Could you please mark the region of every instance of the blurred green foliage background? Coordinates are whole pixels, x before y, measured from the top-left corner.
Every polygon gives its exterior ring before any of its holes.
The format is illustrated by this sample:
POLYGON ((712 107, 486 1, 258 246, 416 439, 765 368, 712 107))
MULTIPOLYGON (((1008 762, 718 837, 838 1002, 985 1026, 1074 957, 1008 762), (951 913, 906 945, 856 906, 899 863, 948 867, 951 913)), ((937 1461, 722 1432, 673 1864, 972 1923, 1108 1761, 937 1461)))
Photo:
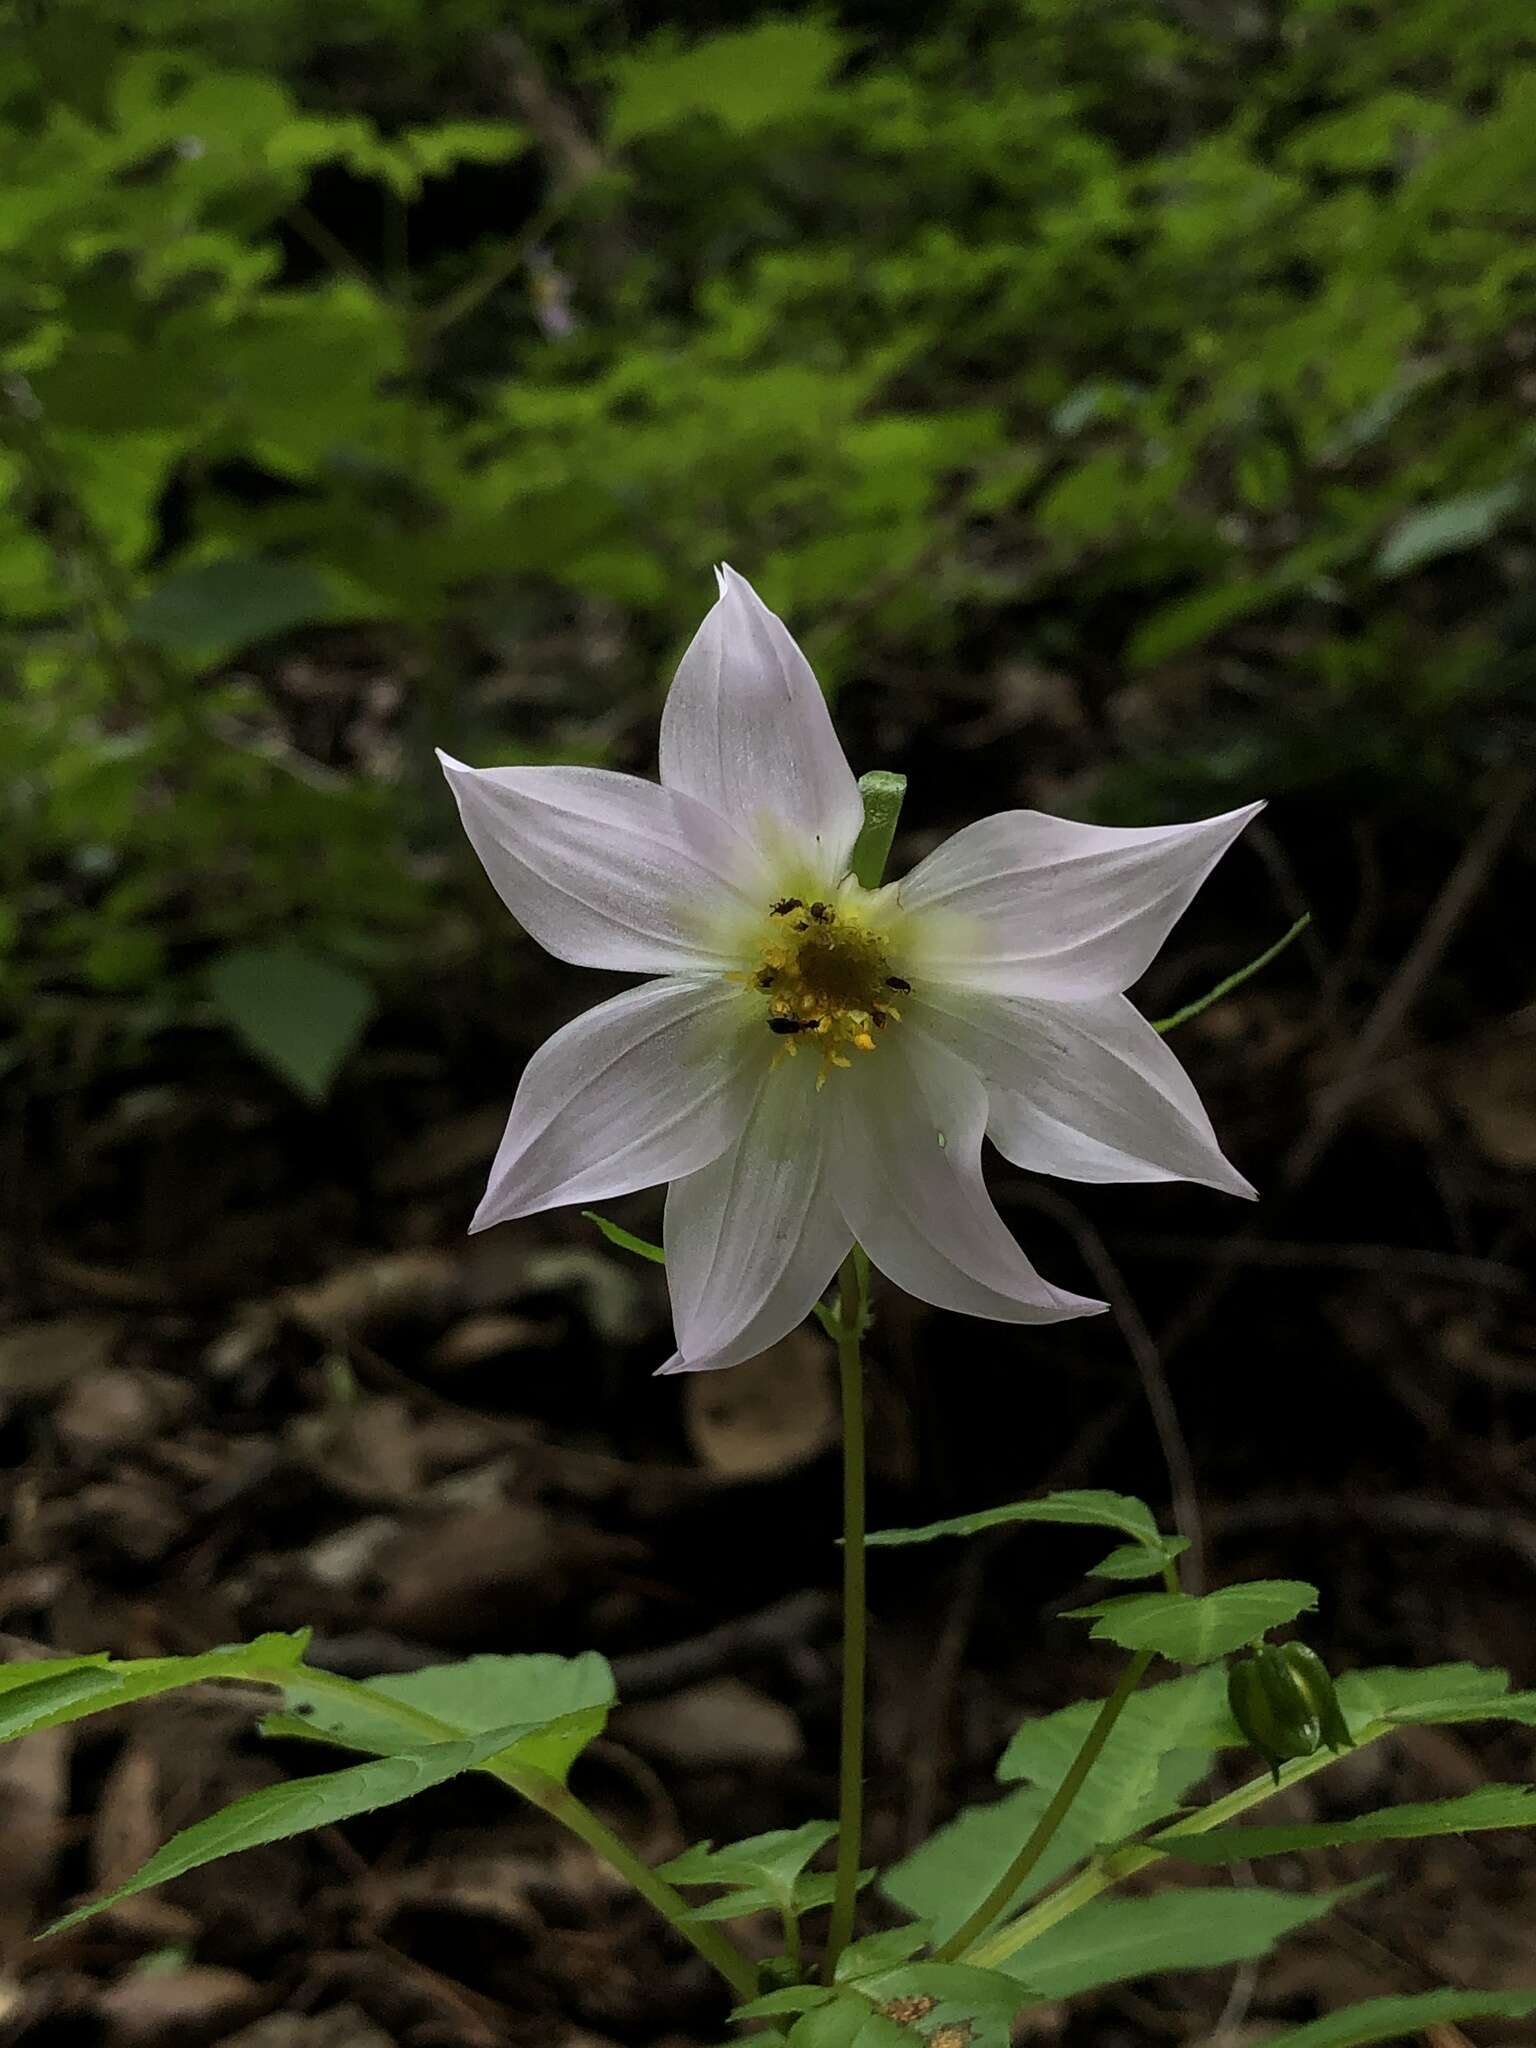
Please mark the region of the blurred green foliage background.
POLYGON ((483 910, 430 757, 434 740, 474 759, 584 758, 646 768, 655 704, 723 556, 754 577, 879 743, 883 703, 910 736, 932 674, 1012 678, 1018 755, 988 794, 1138 821, 1284 792, 1407 810, 1460 833, 1482 777, 1528 743, 1536 668, 1531 511, 1536 431, 1536 33, 1523 0, 985 0, 675 14, 571 0, 26 0, 0 28, 0 877, 0 983, 14 1064, 118 1060, 167 1030, 227 1029, 317 1095, 364 1028, 427 972, 470 956, 483 910), (1049 712, 1061 676, 1080 710, 1067 740, 1049 712))

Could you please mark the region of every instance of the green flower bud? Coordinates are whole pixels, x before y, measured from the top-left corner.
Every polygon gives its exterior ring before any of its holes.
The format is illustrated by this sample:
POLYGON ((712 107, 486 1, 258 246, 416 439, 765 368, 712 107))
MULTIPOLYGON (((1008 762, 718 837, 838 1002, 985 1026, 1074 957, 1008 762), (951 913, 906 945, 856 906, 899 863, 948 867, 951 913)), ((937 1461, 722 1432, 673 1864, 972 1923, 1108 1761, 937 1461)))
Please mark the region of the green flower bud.
POLYGON ((1332 1679, 1324 1663, 1308 1645, 1294 1639, 1281 1647, 1280 1653, 1298 1690, 1306 1700, 1319 1725, 1320 1739, 1334 1754, 1353 1746, 1353 1741, 1338 1703, 1332 1679))
POLYGON ((1233 1718, 1246 1738, 1269 1765, 1277 1783, 1281 1762, 1314 1754, 1322 1738, 1321 1723, 1306 1692, 1277 1647, 1263 1643, 1229 1668, 1228 1699, 1233 1718))

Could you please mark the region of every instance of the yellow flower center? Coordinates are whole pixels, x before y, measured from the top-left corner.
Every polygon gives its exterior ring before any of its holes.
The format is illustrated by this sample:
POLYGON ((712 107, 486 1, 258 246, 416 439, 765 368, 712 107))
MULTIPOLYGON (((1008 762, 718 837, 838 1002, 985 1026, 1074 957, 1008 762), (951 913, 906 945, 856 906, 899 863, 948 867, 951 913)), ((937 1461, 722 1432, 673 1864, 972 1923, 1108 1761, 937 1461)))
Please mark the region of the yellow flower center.
POLYGON ((764 1023, 779 1042, 780 1056, 794 1056, 803 1043, 821 1055, 818 1089, 832 1070, 852 1066, 851 1053, 874 1053, 881 1033, 901 1018, 899 999, 912 984, 892 966, 885 934, 875 927, 845 893, 826 900, 787 895, 771 903, 756 952, 758 964, 734 977, 764 998, 764 1023))

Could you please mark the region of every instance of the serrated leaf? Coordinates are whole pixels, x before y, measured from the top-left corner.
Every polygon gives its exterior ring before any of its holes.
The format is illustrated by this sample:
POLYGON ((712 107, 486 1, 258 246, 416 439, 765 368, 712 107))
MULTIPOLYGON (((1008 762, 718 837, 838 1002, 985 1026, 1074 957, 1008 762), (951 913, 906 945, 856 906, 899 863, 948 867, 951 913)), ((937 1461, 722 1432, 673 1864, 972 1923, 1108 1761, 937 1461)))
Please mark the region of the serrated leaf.
MULTIPOLYGON (((797 1878, 787 1898, 782 1888, 765 1884, 733 1886, 718 1898, 691 1906, 678 1919, 708 1922, 733 1920, 766 1911, 781 1912, 787 1910, 797 1917, 831 1904, 835 1895, 836 1881, 834 1873, 811 1872, 797 1878)), ((873 1869, 864 1869, 857 1876, 857 1888, 862 1891, 875 1876, 873 1869)))
POLYGON ((1127 1649, 1153 1651, 1178 1663, 1201 1664, 1220 1658, 1317 1605, 1316 1588, 1302 1581, 1252 1581, 1201 1596, 1166 1591, 1127 1596, 1071 1610, 1072 1618, 1096 1617, 1093 1638, 1112 1641, 1127 1649))
POLYGON ((837 1833, 836 1822, 808 1822, 795 1829, 772 1830, 717 1849, 708 1844, 695 1845, 660 1867, 658 1873, 672 1883, 687 1886, 706 1884, 762 1888, 776 1903, 793 1904, 795 1886, 811 1860, 837 1833))
POLYGON ((1105 1527, 1115 1529, 1143 1544, 1156 1545, 1162 1540, 1150 1508, 1136 1498, 1101 1490, 1068 1490, 911 1528, 899 1528, 873 1532, 867 1539, 870 1546, 893 1546, 920 1543, 946 1536, 970 1536, 1015 1522, 1105 1527))
POLYGON ((1409 1840, 1492 1829, 1536 1827, 1536 1786, 1496 1784, 1440 1801, 1406 1803, 1351 1818, 1293 1825, 1221 1828, 1197 1835, 1163 1835, 1156 1845, 1171 1855, 1201 1864, 1215 1864, 1320 1848, 1331 1848, 1376 1841, 1409 1840))
POLYGON ((1428 1702, 1415 1707, 1405 1707, 1394 1711, 1387 1717, 1397 1724, 1426 1725, 1445 1725, 1493 1720, 1501 1720, 1525 1726, 1536 1726, 1536 1691, 1504 1694, 1482 1699, 1453 1699, 1428 1702))
POLYGON ((787 2048, 916 2048, 917 2035, 874 2012, 861 1999, 842 1997, 803 2015, 796 2021, 787 2038, 787 2048))
POLYGON ((928 1941, 932 1930, 928 1921, 917 1921, 905 1926, 881 1931, 849 1943, 839 1956, 835 1971, 835 1978, 838 1983, 852 1982, 909 1959, 918 1947, 928 1941))
POLYGON ((1167 1564, 1190 1548, 1188 1538, 1165 1537, 1155 1546, 1143 1543, 1134 1543, 1118 1546, 1089 1571, 1089 1576, 1125 1581, 1159 1577, 1167 1564))
POLYGON ((832 1989, 819 1985, 798 1985, 769 1992, 736 2008, 732 2016, 736 2021, 800 2014, 830 2002, 836 1995, 832 1989))
POLYGON ((50 1658, 0 1663, 0 1701, 12 1690, 32 1685, 44 1678, 58 1678, 70 1672, 89 1668, 100 1669, 108 1666, 109 1658, 106 1652, 60 1658, 50 1658))
POLYGON ((105 1896, 67 1914, 45 1931, 53 1934, 76 1925, 113 1904, 219 1858, 351 1818, 397 1802, 469 1770, 511 1746, 530 1731, 518 1723, 482 1735, 446 1743, 263 1789, 186 1828, 155 1853, 134 1876, 105 1896))
POLYGON ((80 1707, 86 1712, 98 1711, 116 1702, 122 1682, 109 1671, 97 1667, 75 1667, 33 1680, 30 1684, 17 1685, 0 1694, 0 1741, 19 1737, 51 1723, 60 1709, 80 1707))
MULTIPOLYGON (((1088 1854, 1177 1812, 1185 1795, 1209 1769, 1213 1750, 1238 1739, 1226 1713, 1223 1674, 1210 1668, 1134 1693, 1050 1844, 1013 1903, 1034 1896, 1088 1854)), ((969 1809, 883 1876, 882 1891, 913 1915, 930 1917, 937 1941, 954 1931, 1003 1875, 1075 1756, 1102 1703, 1088 1700, 1026 1723, 1018 1730, 998 1769, 1000 1778, 1029 1780, 1027 1788, 989 1806, 969 1809)))
POLYGON ((582 1217, 594 1224, 605 1238, 616 1246, 653 1263, 665 1265, 665 1253, 662 1247, 640 1237, 593 1210, 581 1210, 582 1217))
POLYGON ((389 1710, 395 1702, 470 1736, 517 1720, 529 1730, 512 1751, 511 1760, 564 1781, 575 1758, 603 1729, 616 1694, 610 1665, 595 1651, 568 1658, 554 1654, 486 1655, 361 1682, 342 1692, 309 1681, 302 1669, 283 1688, 286 1703, 304 1712, 271 1717, 263 1724, 265 1733, 316 1737, 384 1756, 417 1750, 432 1739, 389 1710))
POLYGON ((1467 493, 1408 514, 1394 526, 1382 544, 1375 562, 1376 574, 1388 578, 1404 574, 1428 560, 1481 545, 1493 536, 1522 502, 1521 485, 1511 482, 1486 490, 1467 493))
POLYGON ((906 1963, 859 1983, 859 1993, 886 2008, 898 2001, 920 2001, 924 2008, 917 2022, 925 2039, 944 2026, 968 2028, 968 2048, 1008 2048, 1013 2021, 1031 1994, 1010 1973, 961 1963, 925 1960, 906 1963))
POLYGON ((288 942, 271 948, 239 948, 223 954, 209 969, 208 982, 213 1001, 233 1031, 255 1055, 310 1101, 322 1101, 342 1065, 357 1045, 378 1004, 369 984, 349 969, 288 942))
MULTIPOLYGON (((41 1681, 53 1687, 51 1700, 36 1694, 30 1703, 25 1725, 10 1726, 8 1733, 19 1734, 56 1726, 195 1683, 212 1680, 259 1677, 277 1684, 279 1675, 296 1664, 309 1640, 308 1630, 292 1634, 267 1634, 246 1645, 226 1646, 188 1657, 126 1660, 98 1659, 88 1666, 109 1682, 106 1686, 71 1688, 71 1675, 81 1676, 84 1659, 57 1660, 62 1668, 49 1675, 46 1665, 30 1667, 45 1674, 41 1681)), ((17 1692, 0 1692, 0 1706, 9 1711, 17 1708, 17 1692)), ((23 1696, 32 1688, 24 1686, 18 1690, 23 1696)))
POLYGON ((1145 1897, 1095 1899, 1030 1942, 1000 1966, 1041 1999, 1070 1998, 1097 1987, 1174 1970, 1216 1967, 1262 1957, 1285 1935, 1321 1917, 1360 1887, 1303 1895, 1258 1887, 1171 1889, 1145 1897))
MULTIPOLYGON (((1205 1668, 1140 1689, 1126 1702, 1079 1797, 1095 1786, 1101 1798, 1111 1784, 1123 1787, 1114 1795, 1119 1817, 1111 1821, 1106 1811, 1106 1839, 1116 1838, 1146 1824, 1151 1816, 1139 1811, 1155 1788, 1160 1758, 1185 1755, 1191 1767, 1208 1760, 1213 1751, 1242 1743, 1227 1708, 1224 1675, 1216 1668, 1205 1668)), ((1090 1699, 1022 1723, 998 1763, 997 1776, 1001 1782, 1024 1780, 1052 1791, 1072 1764, 1103 1703, 1090 1699)))
POLYGON ((1369 1999, 1302 2027, 1266 2037, 1261 2048, 1362 2048, 1366 2045, 1406 2039, 1438 2026, 1454 2027, 1458 2022, 1489 2017, 1522 2018, 1536 2011, 1536 1990, 1493 1992, 1450 1989, 1427 1993, 1369 1999))
POLYGON ((1336 1697, 1353 1732, 1371 1722, 1420 1706, 1469 1699, 1483 1702, 1508 1693, 1509 1679, 1504 1670, 1461 1663, 1416 1668, 1378 1667, 1346 1673, 1336 1679, 1336 1697))

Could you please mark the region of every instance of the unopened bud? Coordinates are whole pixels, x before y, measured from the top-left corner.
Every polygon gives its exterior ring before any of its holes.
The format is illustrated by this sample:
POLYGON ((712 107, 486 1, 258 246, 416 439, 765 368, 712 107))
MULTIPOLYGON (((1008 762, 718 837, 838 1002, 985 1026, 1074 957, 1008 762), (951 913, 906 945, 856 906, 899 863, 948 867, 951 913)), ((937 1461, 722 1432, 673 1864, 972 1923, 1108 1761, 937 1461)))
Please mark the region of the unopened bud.
POLYGON ((1252 1745, 1268 1764, 1278 1784, 1280 1763, 1313 1754, 1324 1744, 1334 1752, 1352 1745, 1327 1669, 1315 1652, 1300 1642, 1281 1645, 1262 1644, 1232 1665, 1228 1678, 1228 1701, 1234 1720, 1252 1745))

